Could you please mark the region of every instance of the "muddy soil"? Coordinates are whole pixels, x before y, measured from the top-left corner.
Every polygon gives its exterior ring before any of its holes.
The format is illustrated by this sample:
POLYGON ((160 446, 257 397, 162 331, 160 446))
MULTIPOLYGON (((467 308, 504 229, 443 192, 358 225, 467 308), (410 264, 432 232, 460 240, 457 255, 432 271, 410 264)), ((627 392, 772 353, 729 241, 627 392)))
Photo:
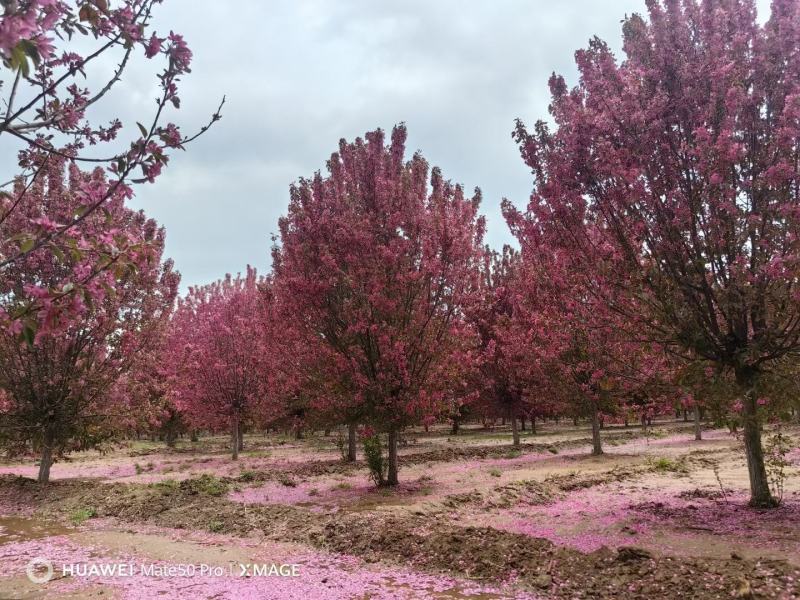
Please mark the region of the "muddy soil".
MULTIPOLYGON (((404 474, 412 479, 396 490, 363 489, 350 483, 366 476, 363 465, 316 459, 314 448, 297 444, 291 462, 261 459, 262 469, 196 476, 143 483, 129 483, 110 477, 95 479, 63 478, 42 487, 26 477, 0 475, 0 548, 26 540, 65 536, 77 543, 101 547, 110 554, 145 548, 159 558, 190 560, 206 555, 181 537, 203 534, 223 534, 231 540, 228 558, 247 555, 246 544, 288 544, 338 557, 354 556, 364 565, 378 565, 493 585, 513 584, 518 594, 538 598, 800 598, 800 479, 796 465, 788 468, 783 508, 766 516, 745 506, 746 472, 737 442, 718 431, 694 445, 682 437, 689 429, 681 424, 668 424, 649 442, 636 430, 606 431, 607 457, 586 457, 583 432, 551 431, 548 443, 528 442, 517 450, 482 441, 479 432, 463 437, 454 445, 444 436, 428 438, 403 453, 404 474), (284 482, 288 492, 301 482, 316 489, 341 489, 333 500, 293 502, 251 503, 235 500, 236 492, 257 488, 266 482, 284 482), (142 532, 149 527, 183 531, 169 540, 142 532), (103 523, 103 532, 92 531, 92 523, 103 523)), ((414 597, 423 592, 402 588, 414 597)))

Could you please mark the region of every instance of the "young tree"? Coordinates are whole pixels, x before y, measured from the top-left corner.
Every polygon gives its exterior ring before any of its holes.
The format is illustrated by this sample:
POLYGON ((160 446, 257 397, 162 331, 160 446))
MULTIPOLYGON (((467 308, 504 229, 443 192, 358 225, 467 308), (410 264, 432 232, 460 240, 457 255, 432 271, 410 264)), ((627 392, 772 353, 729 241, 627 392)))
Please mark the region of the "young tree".
POLYGON ((733 373, 743 398, 742 414, 752 506, 773 506, 765 470, 761 440, 761 419, 755 391, 761 376, 773 364, 800 351, 800 259, 798 239, 800 232, 800 55, 796 51, 800 4, 792 0, 773 0, 771 18, 760 26, 752 0, 648 1, 649 22, 637 14, 625 19, 623 27, 625 60, 618 64, 605 42, 595 39, 575 56, 581 81, 571 92, 559 75, 551 78, 553 132, 542 122, 531 133, 520 123, 516 135, 537 182, 528 212, 547 232, 551 243, 569 253, 571 269, 583 278, 586 292, 621 316, 627 330, 643 333, 689 358, 696 358, 733 373))
POLYGON ((603 454, 600 432, 605 415, 615 415, 634 398, 652 404, 665 399, 666 379, 661 372, 666 366, 662 347, 625 334, 624 324, 606 302, 598 302, 585 288, 585 276, 574 269, 571 255, 554 244, 541 222, 516 210, 509 202, 503 202, 503 211, 513 235, 518 239, 521 249, 515 277, 511 281, 513 304, 512 319, 504 335, 509 356, 514 358, 513 370, 529 390, 538 387, 545 391, 544 395, 571 415, 589 418, 592 428, 593 455, 603 454))
MULTIPOLYGON (((63 242, 72 242, 72 252, 95 258, 102 253, 93 238, 74 238, 80 224, 114 200, 131 196, 134 184, 154 181, 167 163, 171 151, 182 149, 220 118, 219 109, 197 134, 185 137, 176 125, 165 122, 169 108, 181 106, 178 88, 181 78, 190 72, 192 54, 180 34, 158 35, 151 27, 152 10, 163 0, 4 0, 0 5, 0 87, 3 95, 0 136, 9 150, 18 150, 18 176, 0 186, 0 277, 6 277, 20 261, 43 248, 53 254, 55 260, 61 260, 63 242), (97 109, 107 105, 135 53, 163 62, 156 75, 160 90, 152 113, 125 127, 118 117, 104 123, 94 120, 97 109), (37 199, 31 192, 39 180, 47 178, 52 163, 60 164, 65 158, 72 162, 105 169, 105 178, 95 178, 91 184, 73 191, 78 197, 73 214, 37 213, 28 209, 37 199), (27 221, 18 215, 32 215, 27 221)), ((37 296, 18 293, 17 303, 0 311, 0 327, 29 331, 31 336, 40 327, 47 327, 47 318, 60 311, 62 320, 81 317, 70 297, 94 289, 89 283, 106 263, 101 258, 97 264, 80 261, 86 268, 70 277, 70 291, 42 289, 37 296)), ((115 262, 135 264, 136 258, 120 253, 115 262)), ((6 164, 6 172, 17 170, 12 164, 6 164)))
MULTIPOLYGON (((165 237, 154 221, 124 207, 123 197, 118 196, 108 200, 104 212, 97 212, 74 227, 72 239, 97 239, 92 251, 74 252, 68 243, 58 257, 48 248, 40 248, 8 267, 0 280, 0 307, 14 306, 23 295, 42 299, 42 321, 45 325, 21 344, 15 327, 0 329, 0 386, 7 401, 0 409, 0 440, 10 453, 23 453, 30 445, 41 454, 39 482, 48 482, 51 462, 72 450, 92 448, 124 427, 131 416, 130 407, 118 402, 119 396, 113 392, 115 384, 138 364, 149 347, 157 345, 173 305, 179 280, 170 261, 160 262, 165 237), (74 273, 89 272, 99 263, 104 267, 87 280, 83 292, 70 297, 72 317, 64 320, 62 310, 55 309, 51 289, 68 294, 74 273), (124 264, 116 261, 123 253, 128 257, 124 264)), ((82 189, 105 183, 100 169, 89 175, 70 165, 65 181, 63 161, 50 161, 46 177, 38 178, 28 192, 31 201, 7 217, 10 227, 44 218, 43 213, 54 219, 69 219, 81 205, 82 189)))
POLYGON ((384 145, 384 133, 379 129, 349 144, 342 139, 339 150, 328 162, 329 175, 300 180, 292 189, 288 215, 280 220, 280 245, 273 252, 276 285, 285 302, 292 304, 297 327, 319 341, 339 375, 342 388, 352 391, 346 409, 355 406, 363 419, 388 434, 389 452, 387 484, 397 484, 397 437, 400 429, 432 414, 440 414, 446 405, 447 392, 442 385, 451 362, 459 360, 460 310, 474 282, 475 262, 480 255, 484 223, 478 216, 479 194, 465 199, 462 188, 445 181, 437 168, 430 173, 427 163, 419 153, 405 163, 405 126, 394 127, 389 146, 384 145))
POLYGON ((227 423, 231 434, 232 459, 237 460, 242 443, 242 423, 265 408, 269 400, 271 341, 269 326, 270 295, 264 291, 271 284, 257 276, 255 269, 248 267, 246 275, 226 278, 206 286, 190 288, 186 297, 180 300, 172 320, 165 361, 169 364, 170 398, 193 427, 219 429, 221 423, 227 423))
POLYGON ((529 373, 528 364, 520 365, 518 359, 526 362, 532 358, 527 348, 524 357, 513 355, 515 347, 510 343, 514 304, 512 281, 515 263, 519 262, 519 255, 507 245, 501 253, 492 253, 487 249, 480 269, 479 286, 466 310, 468 321, 477 331, 478 358, 474 372, 475 384, 479 391, 479 400, 490 414, 499 415, 510 419, 512 430, 512 443, 514 447, 520 446, 519 420, 529 410, 525 402, 531 397, 526 395, 527 382, 523 382, 523 373, 529 373))

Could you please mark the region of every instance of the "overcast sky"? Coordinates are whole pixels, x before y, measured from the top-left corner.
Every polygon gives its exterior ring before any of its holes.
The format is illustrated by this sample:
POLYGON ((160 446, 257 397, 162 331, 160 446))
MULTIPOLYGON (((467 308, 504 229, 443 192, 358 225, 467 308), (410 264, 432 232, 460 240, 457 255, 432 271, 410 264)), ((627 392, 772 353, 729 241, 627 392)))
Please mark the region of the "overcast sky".
MULTIPOLYGON (((135 204, 167 227, 168 250, 183 275, 184 286, 205 283, 254 263, 262 272, 269 268, 270 237, 287 205, 289 183, 322 168, 341 137, 351 139, 377 127, 387 129, 404 120, 409 130, 409 153, 418 149, 451 180, 483 189, 489 244, 498 247, 511 240, 498 208, 503 196, 523 207, 531 190, 531 178, 510 135, 515 117, 530 122, 547 117, 547 79, 554 70, 565 75, 571 84, 577 79, 572 54, 596 34, 620 50, 621 20, 626 14, 644 11, 644 0, 408 0, 400 2, 374 0, 239 0, 234 3, 206 0, 167 0, 158 12, 157 30, 173 29, 185 35, 194 53, 193 72, 182 85, 183 109, 171 117, 188 127, 201 124, 224 93, 228 99, 223 120, 184 154, 177 155, 155 186, 139 187, 135 204)), ((136 105, 151 106, 153 96, 141 73, 131 72, 122 93, 136 105)), ((759 0, 762 11, 769 1, 759 0)))

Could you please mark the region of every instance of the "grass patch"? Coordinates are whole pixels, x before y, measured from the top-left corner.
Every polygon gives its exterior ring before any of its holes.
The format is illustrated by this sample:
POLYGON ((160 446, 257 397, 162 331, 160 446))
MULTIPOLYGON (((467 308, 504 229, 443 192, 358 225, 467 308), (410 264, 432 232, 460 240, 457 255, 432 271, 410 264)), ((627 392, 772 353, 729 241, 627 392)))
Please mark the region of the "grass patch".
POLYGON ((489 475, 493 477, 497 477, 498 478, 502 476, 502 471, 498 468, 492 468, 488 470, 489 475))
POLYGON ((77 526, 96 515, 95 509, 91 507, 83 507, 85 508, 80 508, 73 511, 69 514, 69 519, 72 524, 77 526))
POLYGON ((225 528, 224 522, 215 520, 208 523, 208 530, 215 533, 220 532, 225 528))
POLYGON ((198 478, 185 480, 181 486, 186 487, 190 493, 196 493, 213 496, 222 496, 227 492, 229 487, 227 483, 212 475, 205 474, 198 478))
POLYGON ((684 473, 689 472, 687 468, 682 462, 676 461, 666 457, 660 457, 656 459, 648 461, 651 469, 657 472, 661 472, 684 473))
POLYGON ((227 482, 208 474, 204 474, 197 478, 189 479, 179 482, 172 479, 168 479, 151 484, 151 487, 160 491, 162 495, 171 495, 180 493, 188 495, 203 495, 217 497, 221 496, 228 492, 230 487, 227 482))
POLYGON ((166 479, 152 484, 150 486, 160 491, 164 495, 169 495, 175 492, 179 489, 179 485, 177 481, 172 479, 166 479))
POLYGON ((255 481, 257 477, 257 472, 250 470, 242 470, 239 476, 239 480, 245 482, 250 482, 255 481))
POLYGON ((282 475, 278 480, 282 485, 287 487, 291 487, 293 488, 297 486, 297 482, 293 480, 293 479, 286 475, 282 475))

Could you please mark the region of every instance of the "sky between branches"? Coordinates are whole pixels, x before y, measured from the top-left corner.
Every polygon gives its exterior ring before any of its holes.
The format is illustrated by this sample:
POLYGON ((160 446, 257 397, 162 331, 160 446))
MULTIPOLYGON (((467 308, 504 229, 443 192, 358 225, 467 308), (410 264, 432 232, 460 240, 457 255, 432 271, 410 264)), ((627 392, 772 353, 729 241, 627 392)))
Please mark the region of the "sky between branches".
MULTIPOLYGON (((644 0, 407 0, 403 3, 368 0, 240 0, 235 3, 206 0, 167 0, 159 10, 156 23, 159 34, 170 28, 185 35, 194 53, 193 73, 181 85, 184 108, 174 117, 183 124, 202 123, 224 93, 228 98, 223 120, 185 154, 177 155, 155 186, 139 187, 135 203, 168 228, 166 255, 172 256, 183 275, 183 287, 207 282, 252 263, 262 271, 269 269, 270 234, 277 232, 277 221, 288 205, 288 184, 321 168, 341 137, 351 139, 379 126, 388 130, 402 120, 409 126, 409 149, 419 149, 451 179, 484 190, 483 212, 488 216, 488 242, 495 248, 512 241, 498 209, 503 196, 523 207, 531 190, 531 178, 510 136, 516 116, 530 123, 547 116, 549 75, 554 71, 564 74, 572 85, 577 80, 572 54, 596 34, 619 52, 622 17, 633 12, 645 12, 644 0)), ((151 109, 153 95, 146 64, 136 64, 116 95, 140 112, 151 109)), ((757 0, 761 20, 767 16, 769 0, 757 0)))

